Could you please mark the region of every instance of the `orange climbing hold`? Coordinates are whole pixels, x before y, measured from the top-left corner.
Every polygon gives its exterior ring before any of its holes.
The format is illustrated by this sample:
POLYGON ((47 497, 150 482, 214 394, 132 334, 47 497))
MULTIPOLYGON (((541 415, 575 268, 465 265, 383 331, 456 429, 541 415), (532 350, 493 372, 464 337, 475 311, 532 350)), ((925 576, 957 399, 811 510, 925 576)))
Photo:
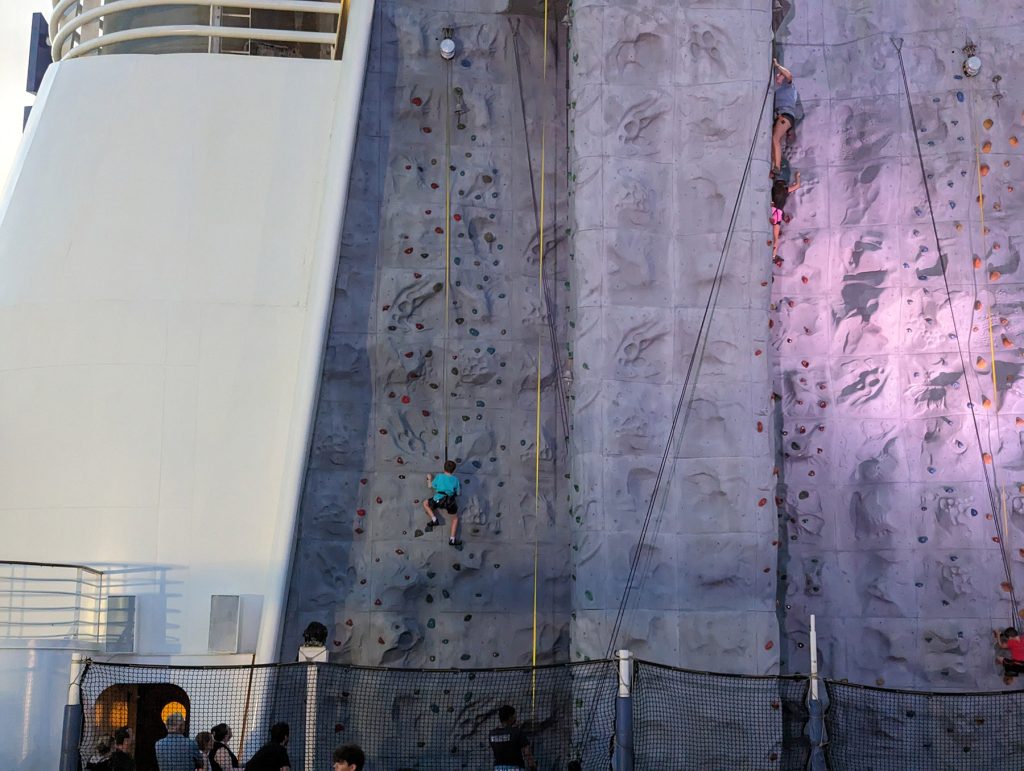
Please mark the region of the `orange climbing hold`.
POLYGON ((976 300, 974 304, 974 310, 979 312, 982 308, 982 304, 981 302, 976 300))
POLYGON ((1001 277, 1001 272, 994 270, 989 273, 989 280, 995 282, 993 281, 998 281, 1001 277))
POLYGON ((992 143, 989 141, 985 141, 982 146, 981 149, 983 153, 989 153, 992 148, 992 143))
POLYGON ((990 168, 987 164, 981 164, 979 168, 981 176, 984 177, 989 174, 990 168))
POLYGON ((1014 147, 1018 146, 1019 142, 1018 138, 1015 136, 1011 136, 1009 139, 1009 144, 1014 147))
POLYGON ((987 397, 983 397, 982 400, 982 404, 983 408, 987 409, 991 408, 992 403, 990 399, 987 397))
POLYGON ((987 360, 980 356, 976 360, 976 367, 979 369, 985 369, 987 366, 987 360))
POLYGON ((1013 347, 1013 343, 1006 335, 1002 335, 1001 339, 1003 347, 1008 349, 1013 347))
POLYGON ((984 451, 983 456, 983 462, 987 465, 992 465, 992 457, 990 453, 984 451))
POLYGON ((983 121, 983 125, 986 130, 991 129, 994 124, 992 119, 988 118, 987 118, 983 121))

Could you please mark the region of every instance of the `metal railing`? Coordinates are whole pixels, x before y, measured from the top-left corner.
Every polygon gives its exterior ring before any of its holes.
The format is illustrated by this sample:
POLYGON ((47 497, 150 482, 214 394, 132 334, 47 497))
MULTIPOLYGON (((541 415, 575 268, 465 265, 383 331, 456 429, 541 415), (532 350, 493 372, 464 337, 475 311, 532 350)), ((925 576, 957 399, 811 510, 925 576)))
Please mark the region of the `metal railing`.
POLYGON ((84 650, 101 649, 104 643, 105 605, 107 588, 103 571, 85 566, 55 563, 0 561, 0 647, 71 647, 84 650))
POLYGON ((245 41, 246 47, 234 53, 252 53, 247 44, 252 41, 318 45, 326 48, 332 58, 340 58, 350 0, 119 0, 103 3, 99 0, 53 0, 54 7, 49 26, 49 34, 54 62, 99 53, 116 45, 138 41, 152 41, 170 38, 205 38, 209 42, 204 51, 221 52, 221 42, 226 40, 245 41), (224 9, 229 9, 236 15, 251 16, 252 11, 287 12, 293 20, 299 18, 294 14, 313 14, 335 18, 329 25, 318 23, 318 27, 330 26, 329 31, 314 31, 281 27, 255 28, 248 26, 225 26, 220 23, 224 9), (140 18, 140 26, 111 30, 108 21, 117 14, 133 11, 159 10, 165 12, 170 5, 209 10, 208 24, 175 23, 153 24, 140 18))

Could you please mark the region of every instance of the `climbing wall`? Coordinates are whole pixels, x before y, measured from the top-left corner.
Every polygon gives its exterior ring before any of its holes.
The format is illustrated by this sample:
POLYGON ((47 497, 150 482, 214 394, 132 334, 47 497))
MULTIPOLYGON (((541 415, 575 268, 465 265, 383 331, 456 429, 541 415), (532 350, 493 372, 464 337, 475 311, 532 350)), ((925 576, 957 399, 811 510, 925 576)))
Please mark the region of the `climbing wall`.
MULTIPOLYGON (((626 5, 612 2, 576 3, 572 14, 571 57, 573 255, 578 301, 574 332, 573 510, 575 570, 571 650, 576 657, 602 657, 609 647, 630 564, 646 516, 677 400, 684 383, 767 86, 771 21, 768 4, 667 3, 644 0, 626 5)), ((777 668, 779 647, 775 611, 777 522, 772 504, 771 389, 768 367, 770 248, 766 246, 768 171, 767 123, 763 123, 728 256, 699 376, 692 378, 692 406, 673 445, 616 645, 655 661, 723 671, 761 673, 777 668)))
POLYGON ((1005 499, 1006 555, 1021 579, 1024 394, 1022 367, 1024 276, 1021 266, 1024 111, 1024 7, 1016 2, 961 0, 870 1, 854 4, 799 0, 791 4, 779 33, 779 56, 795 75, 805 114, 790 145, 789 162, 803 173, 803 189, 795 193, 773 277, 771 346, 779 423, 779 493, 783 548, 780 557, 784 670, 807 671, 807 615, 815 613, 825 673, 857 682, 928 688, 1002 688, 993 660, 992 626, 1006 627, 1013 615, 995 527, 1005 499), (900 37, 939 239, 935 241, 893 36, 900 37), (984 66, 978 78, 962 77, 966 39, 976 42, 984 66), (999 481, 993 506, 985 482, 985 469, 999 481), (947 260, 952 312, 941 272, 940 251, 947 260))
POLYGON ((551 23, 547 76, 543 71, 543 24, 537 15, 504 14, 506 2, 466 12, 464 2, 378 1, 325 366, 303 501, 281 658, 291 659, 308 621, 327 623, 332 660, 376 665, 446 667, 510 666, 531 661, 535 556, 537 568, 538 662, 567 658, 570 603, 565 449, 552 351, 565 349, 566 267, 561 242, 565 227, 564 27, 551 23), (425 475, 441 470, 446 436, 462 482, 462 549, 448 547, 447 527, 424 533, 425 475), (533 189, 539 190, 541 125, 547 128, 545 270, 548 313, 538 286, 540 244, 533 189), (535 499, 535 393, 540 343, 542 388, 539 500, 535 499), (445 214, 446 116, 450 116, 451 209, 445 214), (452 27, 458 52, 448 64, 437 51, 445 27, 452 27), (446 235, 451 237, 448 325, 445 318, 446 235))

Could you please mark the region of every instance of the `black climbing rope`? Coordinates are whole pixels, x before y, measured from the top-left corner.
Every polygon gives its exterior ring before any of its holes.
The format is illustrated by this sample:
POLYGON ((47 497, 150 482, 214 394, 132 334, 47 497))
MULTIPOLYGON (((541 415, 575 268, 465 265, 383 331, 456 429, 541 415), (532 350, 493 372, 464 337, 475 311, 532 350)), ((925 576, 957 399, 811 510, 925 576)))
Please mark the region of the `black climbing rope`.
MULTIPOLYGON (((891 41, 897 53, 922 179, 943 282, 946 294, 946 302, 950 311, 952 324, 966 389, 969 409, 978 446, 979 457, 982 461, 982 469, 1004 570, 1011 604, 1011 623, 1015 628, 1018 623, 1017 612, 1018 608, 1009 560, 1005 548, 1005 535, 999 519, 995 492, 998 488, 998 479, 993 456, 992 461, 992 478, 990 484, 989 471, 984 458, 981 434, 971 387, 966 358, 956 318, 947 272, 947 257, 942 251, 919 136, 918 127, 909 89, 902 51, 903 38, 891 37, 891 41)), ((991 366, 995 369, 996 363, 994 357, 991 366)))

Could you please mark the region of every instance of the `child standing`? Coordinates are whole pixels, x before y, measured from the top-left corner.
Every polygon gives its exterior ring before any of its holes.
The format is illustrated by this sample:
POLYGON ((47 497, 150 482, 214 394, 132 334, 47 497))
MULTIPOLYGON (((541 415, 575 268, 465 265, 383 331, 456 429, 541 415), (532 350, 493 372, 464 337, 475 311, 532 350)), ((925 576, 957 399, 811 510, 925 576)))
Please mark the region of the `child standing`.
POLYGON ((446 509, 451 519, 449 545, 460 546, 461 542, 457 540, 457 533, 459 520, 457 497, 461 490, 460 483, 453 473, 456 469, 456 463, 450 459, 444 462, 443 472, 435 475, 426 477, 428 485, 434 492, 431 497, 423 501, 423 507, 429 518, 427 529, 431 530, 441 524, 434 513, 439 509, 446 509))

